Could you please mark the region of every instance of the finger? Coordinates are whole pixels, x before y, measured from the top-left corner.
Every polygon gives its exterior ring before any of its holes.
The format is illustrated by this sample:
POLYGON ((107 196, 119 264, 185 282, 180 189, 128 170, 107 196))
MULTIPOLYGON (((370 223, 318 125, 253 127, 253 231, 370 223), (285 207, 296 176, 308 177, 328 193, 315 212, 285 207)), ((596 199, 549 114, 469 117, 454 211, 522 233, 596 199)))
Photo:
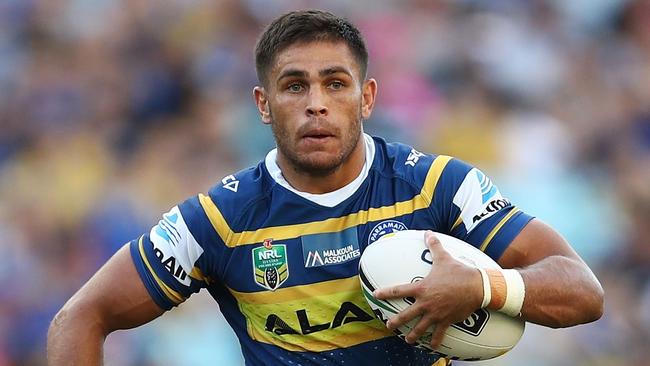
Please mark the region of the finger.
POLYGON ((432 334, 431 345, 432 349, 437 349, 440 345, 441 344, 444 337, 446 331, 450 325, 451 324, 443 323, 438 323, 435 328, 432 334))
POLYGON ((386 323, 386 327, 391 330, 393 330, 398 328, 409 322, 417 317, 421 316, 423 313, 420 306, 412 305, 401 311, 397 314, 389 319, 386 323))
POLYGON ((414 296, 415 292, 415 287, 417 283, 409 283, 411 284, 406 284, 387 287, 375 290, 373 293, 373 296, 378 299, 387 299, 394 298, 407 297, 414 296))
POLYGON ((431 254, 433 258, 439 261, 443 258, 449 256, 448 252, 444 248, 442 244, 433 231, 427 230, 425 233, 425 243, 431 254))
POLYGON ((418 322, 411 330, 406 336, 405 339, 407 343, 412 344, 416 342, 424 333, 428 331, 432 324, 434 324, 434 319, 431 317, 427 317, 423 316, 418 322))

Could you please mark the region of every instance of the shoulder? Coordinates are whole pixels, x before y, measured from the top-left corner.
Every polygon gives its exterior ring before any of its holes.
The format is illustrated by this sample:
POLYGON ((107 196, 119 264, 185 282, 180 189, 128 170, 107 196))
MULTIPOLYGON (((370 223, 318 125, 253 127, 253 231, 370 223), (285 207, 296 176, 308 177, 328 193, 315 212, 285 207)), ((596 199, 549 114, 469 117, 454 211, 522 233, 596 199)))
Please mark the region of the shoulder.
POLYGON ((211 224, 217 231, 225 243, 234 231, 240 231, 252 224, 249 219, 253 218, 258 219, 266 216, 269 205, 264 203, 269 201, 273 187, 275 183, 266 170, 263 161, 256 166, 248 168, 224 177, 205 194, 200 194, 196 197, 195 204, 199 206, 199 211, 207 217, 211 224))
POLYGON ((222 214, 228 213, 230 207, 237 207, 239 211, 269 193, 268 185, 272 184, 267 180, 262 163, 228 175, 222 178, 208 190, 207 194, 202 193, 192 197, 184 202, 180 205, 183 216, 191 216, 206 210, 206 204, 217 205, 222 214))
POLYGON ((273 185, 273 181, 269 177, 262 161, 258 165, 227 175, 224 177, 208 191, 208 195, 217 202, 227 205, 238 205, 240 209, 244 206, 267 195, 271 186, 273 185))
POLYGON ((377 137, 373 137, 375 141, 376 145, 378 163, 376 167, 382 175, 391 176, 408 182, 417 186, 421 186, 432 187, 441 184, 448 186, 458 186, 468 173, 473 167, 459 159, 449 156, 423 152, 410 145, 398 142, 389 142, 377 137))

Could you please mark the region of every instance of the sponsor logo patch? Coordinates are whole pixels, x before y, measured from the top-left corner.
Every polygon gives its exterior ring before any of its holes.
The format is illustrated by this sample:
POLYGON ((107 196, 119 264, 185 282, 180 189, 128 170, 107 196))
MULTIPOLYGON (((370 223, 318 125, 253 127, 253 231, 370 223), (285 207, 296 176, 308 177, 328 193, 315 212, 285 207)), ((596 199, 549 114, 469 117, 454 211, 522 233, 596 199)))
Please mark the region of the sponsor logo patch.
POLYGON ((302 237, 302 243, 304 266, 307 268, 341 264, 359 258, 361 254, 358 241, 356 227, 339 232, 308 235, 302 237))
POLYGON ((344 301, 341 305, 337 312, 331 315, 331 321, 326 317, 327 322, 320 324, 309 317, 308 309, 302 309, 295 311, 295 317, 291 323, 295 324, 297 318, 299 327, 292 327, 288 322, 281 318, 281 316, 291 316, 287 310, 279 314, 270 313, 267 317, 264 329, 268 332, 272 332, 281 336, 287 334, 300 334, 305 335, 337 328, 351 322, 365 322, 374 320, 374 318, 361 307, 350 301, 344 301))
POLYGON ((179 282, 186 286, 191 285, 191 280, 188 275, 192 270, 196 261, 204 251, 190 232, 178 207, 176 206, 167 213, 164 214, 162 219, 150 230, 150 239, 153 245, 154 254, 169 273, 173 275, 179 282))
POLYGON ((453 202, 460 210, 460 215, 467 232, 471 231, 480 223, 502 209, 510 206, 510 202, 502 196, 498 189, 487 176, 475 167, 466 176, 459 188, 454 197, 453 202))
POLYGON ((239 181, 232 175, 228 175, 222 179, 223 186, 222 187, 231 191, 237 193, 239 184, 239 181))
POLYGON ((178 220, 178 213, 167 213, 163 215, 163 219, 159 221, 158 225, 155 228, 156 233, 172 246, 176 246, 180 240, 180 236, 178 231, 175 226, 178 220))
POLYGON ((408 165, 414 167, 417 163, 421 157, 425 156, 426 155, 414 149, 412 149, 407 158, 405 165, 408 165))
POLYGON ((373 243, 383 236, 387 234, 399 231, 407 230, 406 225, 399 221, 395 220, 387 220, 379 223, 374 226, 368 238, 368 245, 373 243))
POLYGON ((491 201, 486 205, 486 209, 479 214, 473 217, 473 223, 480 221, 487 216, 495 212, 507 207, 511 205, 510 201, 506 199, 498 199, 491 201))
POLYGON ((482 199, 482 203, 488 202, 498 192, 497 188, 487 176, 479 170, 475 170, 477 178, 480 183, 481 193, 482 199))
POLYGON ((273 244, 271 239, 266 239, 263 245, 252 250, 252 257, 254 277, 255 282, 260 286, 269 290, 273 291, 277 289, 288 279, 289 273, 286 245, 282 244, 273 244))

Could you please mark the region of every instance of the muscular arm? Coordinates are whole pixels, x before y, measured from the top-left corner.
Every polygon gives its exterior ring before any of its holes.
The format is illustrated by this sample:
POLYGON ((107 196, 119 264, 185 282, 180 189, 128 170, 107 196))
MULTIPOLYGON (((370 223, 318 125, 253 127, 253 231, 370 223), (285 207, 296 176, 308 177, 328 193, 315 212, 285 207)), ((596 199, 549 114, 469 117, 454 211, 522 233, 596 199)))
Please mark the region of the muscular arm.
POLYGON ((552 327, 566 327, 596 320, 603 314, 603 289, 589 268, 563 238, 554 230, 539 220, 533 220, 527 225, 506 250, 498 262, 504 268, 517 268, 523 277, 526 288, 526 292, 522 312, 522 318, 531 322, 552 327))
POLYGON ((163 312, 154 302, 145 288, 135 268, 127 245, 125 245, 69 300, 57 314, 51 324, 48 332, 47 349, 48 365, 100 365, 102 361, 102 348, 106 336, 114 330, 133 328, 148 322, 160 316, 163 312))

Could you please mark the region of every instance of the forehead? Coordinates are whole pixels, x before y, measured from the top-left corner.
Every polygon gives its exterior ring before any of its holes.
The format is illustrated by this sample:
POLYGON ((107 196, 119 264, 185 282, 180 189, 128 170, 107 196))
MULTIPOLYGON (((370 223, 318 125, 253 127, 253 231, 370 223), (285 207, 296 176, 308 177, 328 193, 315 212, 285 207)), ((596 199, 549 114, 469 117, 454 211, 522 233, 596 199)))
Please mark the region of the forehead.
POLYGON ((354 56, 345 42, 318 41, 304 42, 294 44, 281 51, 276 55, 270 75, 272 81, 279 76, 284 70, 292 69, 304 71, 310 74, 317 74, 318 71, 334 67, 341 67, 348 70, 356 77, 359 75, 359 66, 354 56))

